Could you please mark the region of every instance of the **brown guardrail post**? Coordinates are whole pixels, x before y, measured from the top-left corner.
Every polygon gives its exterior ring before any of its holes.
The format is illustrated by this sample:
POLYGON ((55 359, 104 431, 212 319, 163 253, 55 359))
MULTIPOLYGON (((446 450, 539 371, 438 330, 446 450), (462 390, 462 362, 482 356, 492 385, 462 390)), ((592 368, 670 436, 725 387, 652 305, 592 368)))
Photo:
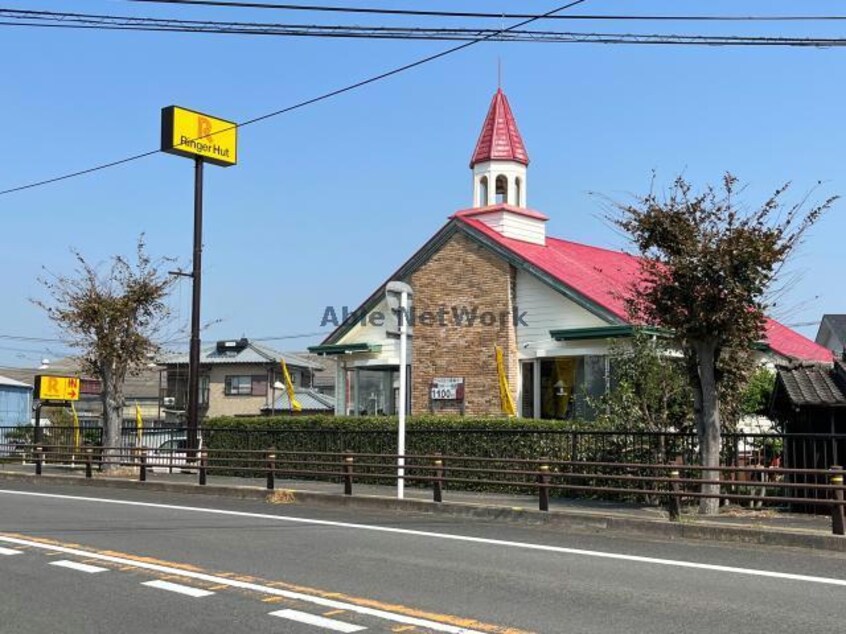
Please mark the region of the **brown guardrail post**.
POLYGON ((272 491, 275 487, 275 480, 276 458, 275 447, 271 447, 267 455, 267 465, 266 467, 267 471, 266 488, 272 491))
POLYGON ((90 447, 85 450, 85 479, 92 479, 92 455, 93 451, 90 447))
POLYGON ((147 478, 147 462, 146 449, 139 449, 139 482, 145 482, 147 478))
POLYGON ((669 487, 668 512, 670 521, 679 521, 681 514, 680 484, 678 480, 680 476, 679 470, 674 468, 669 473, 670 478, 669 487))
POLYGON ((433 482, 433 498, 434 502, 441 503, 442 501, 442 493, 444 472, 443 465, 443 461, 440 457, 434 460, 434 471, 435 479, 433 482))
POLYGON ((844 507, 843 503, 844 499, 843 484, 844 484, 843 471, 843 467, 834 465, 831 469, 830 484, 839 488, 831 490, 833 504, 831 512, 832 516, 832 533, 836 535, 842 535, 846 534, 846 522, 844 522, 844 507))
POLYGON ((35 475, 42 475, 43 459, 43 449, 40 445, 35 448, 35 475))
POLYGON ((353 464, 354 460, 353 456, 349 455, 349 450, 345 454, 343 466, 344 495, 352 495, 353 464))
POLYGON ((539 472, 537 478, 539 493, 539 510, 545 512, 549 510, 549 492, 548 487, 550 479, 549 471, 550 469, 549 465, 545 464, 541 464, 539 467, 539 472))
POLYGON ((205 486, 207 481, 207 453, 204 449, 199 452, 198 475, 198 482, 200 486, 205 486))

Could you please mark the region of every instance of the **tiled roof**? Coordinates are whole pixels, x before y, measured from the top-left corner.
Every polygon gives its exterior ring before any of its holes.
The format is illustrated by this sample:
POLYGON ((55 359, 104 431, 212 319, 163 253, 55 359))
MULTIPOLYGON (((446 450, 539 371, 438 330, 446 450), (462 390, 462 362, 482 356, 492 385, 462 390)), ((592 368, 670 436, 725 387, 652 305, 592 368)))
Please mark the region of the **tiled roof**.
MULTIPOLYGON (((505 237, 470 214, 459 213, 453 217, 503 247, 516 256, 591 301, 623 322, 628 322, 625 299, 632 285, 640 276, 640 258, 621 252, 548 237, 545 246, 505 237)), ((833 356, 831 351, 774 320, 768 318, 765 325, 765 343, 778 354, 791 359, 831 362, 833 356)))
MULTIPOLYGON (((303 411, 315 411, 334 412, 335 405, 335 401, 334 397, 320 393, 315 390, 307 388, 295 388, 295 397, 302 407, 303 411)), ((286 412, 290 410, 290 404, 286 390, 277 390, 282 393, 274 400, 273 410, 281 412, 286 412)), ((267 411, 272 408, 265 406, 261 411, 267 411)))
POLYGON ((798 363, 788 366, 781 366, 777 368, 779 381, 792 405, 797 406, 846 405, 846 386, 836 370, 830 364, 810 363, 798 363))
POLYGON ((506 96, 499 88, 493 98, 474 151, 470 164, 471 169, 477 163, 494 160, 506 160, 518 162, 524 165, 529 165, 529 158, 506 96))
MULTIPOLYGON (((216 345, 209 346, 202 349, 200 355, 200 363, 206 365, 233 364, 259 364, 278 363, 283 358, 288 366, 321 369, 322 365, 290 353, 282 353, 261 344, 249 342, 245 347, 238 349, 219 351, 216 345)), ((189 361, 189 355, 185 353, 178 353, 163 356, 158 362, 162 365, 187 365, 189 361)))

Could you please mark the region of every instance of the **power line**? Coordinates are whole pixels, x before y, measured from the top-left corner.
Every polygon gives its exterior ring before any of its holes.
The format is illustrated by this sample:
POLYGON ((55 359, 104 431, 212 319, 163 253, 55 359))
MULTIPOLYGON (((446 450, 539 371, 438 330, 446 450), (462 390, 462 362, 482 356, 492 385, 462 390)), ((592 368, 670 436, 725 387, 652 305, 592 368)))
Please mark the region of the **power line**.
MULTIPOLYGON (((278 110, 250 119, 235 126, 236 128, 254 124, 337 96, 385 79, 431 62, 491 39, 489 34, 419 59, 365 79, 325 93, 278 110)), ((61 181, 91 173, 144 158, 160 152, 156 149, 63 175, 0 191, 0 196, 61 181)), ((550 11, 524 20, 498 32, 508 32, 581 4, 587 0, 574 0, 550 11)))
MULTIPOLYGON (((294 11, 384 15, 454 18, 507 19, 520 19, 532 17, 532 14, 516 13, 503 13, 372 8, 362 7, 285 4, 215 0, 125 0, 134 3, 206 6, 211 7, 280 10, 294 11)), ((771 21, 775 22, 792 21, 839 21, 846 20, 846 16, 826 15, 803 16, 799 15, 780 16, 750 15, 729 16, 725 15, 670 15, 568 14, 546 16, 545 19, 599 21, 687 21, 704 22, 727 21, 732 22, 771 21)))
POLYGON ((228 22, 123 16, 0 9, 0 18, 8 18, 14 22, 0 22, 0 26, 16 26, 102 30, 121 30, 213 34, 301 37, 473 41, 480 40, 515 42, 668 45, 735 46, 846 47, 846 38, 795 37, 740 35, 695 35, 545 31, 520 29, 434 28, 390 26, 314 25, 252 22, 228 22))

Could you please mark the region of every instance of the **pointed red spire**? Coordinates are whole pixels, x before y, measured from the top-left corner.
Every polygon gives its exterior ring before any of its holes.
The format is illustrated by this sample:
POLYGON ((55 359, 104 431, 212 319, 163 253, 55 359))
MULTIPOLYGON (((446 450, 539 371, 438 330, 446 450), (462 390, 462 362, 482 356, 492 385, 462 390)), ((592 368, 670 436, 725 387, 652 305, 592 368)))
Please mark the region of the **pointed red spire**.
POLYGON ((470 163, 471 168, 477 163, 493 160, 502 160, 519 162, 525 165, 529 165, 529 158, 507 99, 502 90, 498 89, 493 98, 470 163))

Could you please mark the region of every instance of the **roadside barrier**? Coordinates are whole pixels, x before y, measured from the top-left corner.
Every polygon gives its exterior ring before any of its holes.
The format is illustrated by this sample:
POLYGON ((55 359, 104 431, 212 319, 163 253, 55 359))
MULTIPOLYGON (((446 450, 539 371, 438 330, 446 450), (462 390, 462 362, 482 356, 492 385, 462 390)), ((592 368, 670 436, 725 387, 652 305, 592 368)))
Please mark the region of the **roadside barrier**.
POLYGON ((558 460, 542 457, 534 460, 440 455, 408 455, 344 452, 308 452, 268 450, 225 450, 203 449, 190 453, 175 450, 151 455, 145 448, 99 447, 95 450, 63 445, 29 445, 23 448, 31 456, 36 475, 42 475, 45 465, 80 466, 86 478, 92 478, 94 469, 105 471, 130 468, 137 469, 138 480, 145 483, 149 470, 158 468, 197 474, 199 485, 204 486, 213 474, 230 475, 234 472, 265 477, 267 490, 275 490, 277 478, 308 478, 334 481, 341 484, 344 495, 353 496, 355 482, 366 483, 396 481, 399 458, 404 457, 406 482, 431 489, 433 502, 442 504, 447 486, 468 490, 481 485, 533 492, 537 495, 539 511, 549 512, 551 493, 638 496, 662 501, 671 522, 680 520, 685 505, 703 498, 710 498, 756 506, 777 504, 824 510, 831 515, 832 534, 846 535, 844 471, 840 465, 828 469, 810 469, 745 466, 706 467, 690 464, 659 464, 558 460))

